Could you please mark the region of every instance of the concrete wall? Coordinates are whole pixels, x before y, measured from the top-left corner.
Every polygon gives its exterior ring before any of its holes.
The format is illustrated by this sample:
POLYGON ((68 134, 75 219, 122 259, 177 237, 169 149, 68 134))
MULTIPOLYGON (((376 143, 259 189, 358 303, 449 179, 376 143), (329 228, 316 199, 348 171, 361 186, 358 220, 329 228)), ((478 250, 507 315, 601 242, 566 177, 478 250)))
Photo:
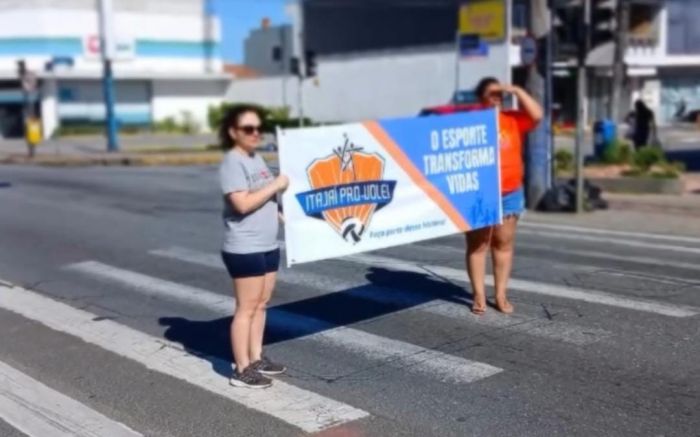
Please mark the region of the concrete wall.
MULTIPOLYGON (((306 80, 303 87, 303 105, 305 114, 318 121, 333 122, 416 115, 423 107, 448 103, 456 87, 456 60, 454 48, 451 44, 427 48, 323 57, 319 59, 319 74, 316 79, 306 80)), ((510 61, 512 48, 506 45, 493 45, 490 50, 489 57, 464 60, 460 61, 459 85, 462 89, 474 87, 482 76, 495 76, 505 81, 510 81, 510 61)), ((262 78, 233 81, 226 95, 226 100, 240 102, 254 102, 266 105, 283 106, 283 84, 281 78, 262 78)), ((294 114, 298 114, 297 93, 297 80, 289 78, 286 99, 294 114)))
POLYGON ((227 81, 165 80, 152 82, 152 116, 154 121, 159 121, 171 116, 178 120, 182 121, 182 111, 189 111, 200 126, 205 131, 209 130, 207 119, 209 106, 221 104, 228 85, 227 81))
MULTIPOLYGON (((103 90, 101 82, 96 80, 60 80, 58 84, 58 105, 57 110, 59 118, 62 122, 72 121, 77 122, 99 122, 105 120, 105 107, 103 103, 103 90)), ((115 96, 115 110, 116 116, 120 123, 131 124, 148 124, 152 121, 151 112, 150 83, 143 80, 117 81, 114 88, 115 96)))

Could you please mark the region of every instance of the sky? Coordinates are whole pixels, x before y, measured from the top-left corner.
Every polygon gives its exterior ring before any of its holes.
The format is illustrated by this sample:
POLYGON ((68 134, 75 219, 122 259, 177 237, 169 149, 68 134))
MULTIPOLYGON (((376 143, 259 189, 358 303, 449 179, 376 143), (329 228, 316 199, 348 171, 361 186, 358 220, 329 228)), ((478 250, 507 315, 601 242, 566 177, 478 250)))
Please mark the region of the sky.
POLYGON ((261 20, 265 17, 270 18, 272 25, 290 22, 285 13, 285 6, 286 0, 212 0, 214 9, 220 18, 222 35, 221 49, 225 62, 232 63, 243 63, 243 43, 251 30, 260 27, 261 20))

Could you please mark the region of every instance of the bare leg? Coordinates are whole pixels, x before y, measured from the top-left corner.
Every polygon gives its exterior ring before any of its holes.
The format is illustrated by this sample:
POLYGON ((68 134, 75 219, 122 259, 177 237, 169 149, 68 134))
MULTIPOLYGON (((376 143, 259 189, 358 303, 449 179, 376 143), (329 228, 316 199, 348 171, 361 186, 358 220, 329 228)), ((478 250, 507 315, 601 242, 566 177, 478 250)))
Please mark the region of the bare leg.
POLYGON ((255 277, 241 278, 234 279, 234 287, 236 299, 236 307, 234 317, 231 326, 231 334, 232 348, 237 371, 242 372, 251 363, 250 350, 250 341, 252 321, 264 290, 264 276, 259 276, 255 277))
POLYGON ((495 285, 495 300, 497 309, 502 312, 508 314, 513 313, 513 307, 507 298, 507 286, 511 273, 513 263, 514 247, 514 240, 518 218, 514 216, 505 218, 502 225, 495 226, 491 244, 495 285))
POLYGON ((467 246, 466 262, 467 266, 467 271, 471 282, 473 298, 472 312, 479 315, 484 313, 486 309, 485 280, 486 270, 486 257, 490 244, 493 228, 487 228, 471 231, 466 234, 467 246))
POLYGON ((275 286, 277 273, 273 272, 265 275, 264 280, 263 292, 257 305, 253 316, 250 334, 250 359, 252 363, 261 359, 266 318, 266 311, 267 305, 272 295, 275 286))

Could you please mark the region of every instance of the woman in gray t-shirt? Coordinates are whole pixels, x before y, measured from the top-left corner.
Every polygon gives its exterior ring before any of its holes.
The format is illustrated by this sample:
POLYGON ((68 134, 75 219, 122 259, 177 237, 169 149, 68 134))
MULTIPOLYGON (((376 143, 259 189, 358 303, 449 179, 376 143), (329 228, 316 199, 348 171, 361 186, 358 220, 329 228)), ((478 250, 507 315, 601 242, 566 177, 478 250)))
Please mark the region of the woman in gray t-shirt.
POLYGON ((220 141, 226 153, 220 167, 220 181, 224 200, 223 215, 225 230, 222 258, 233 281, 236 304, 234 317, 231 327, 231 340, 236 369, 230 380, 231 384, 239 387, 262 388, 270 386, 271 380, 264 375, 281 374, 286 370, 284 366, 272 362, 262 354, 262 346, 266 315, 266 306, 271 297, 275 284, 280 258, 279 246, 277 241, 279 214, 276 196, 288 186, 287 176, 274 177, 263 159, 256 151, 261 139, 261 118, 255 107, 235 106, 226 113, 219 130, 220 141))

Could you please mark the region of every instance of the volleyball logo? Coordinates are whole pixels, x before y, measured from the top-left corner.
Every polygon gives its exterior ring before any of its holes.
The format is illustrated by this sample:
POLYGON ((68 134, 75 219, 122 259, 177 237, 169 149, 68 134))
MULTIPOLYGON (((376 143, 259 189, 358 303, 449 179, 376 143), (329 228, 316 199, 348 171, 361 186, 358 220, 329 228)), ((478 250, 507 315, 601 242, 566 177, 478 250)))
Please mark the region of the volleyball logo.
POLYGON ((353 244, 359 243, 368 227, 374 214, 392 201, 396 181, 383 180, 385 164, 384 158, 376 153, 370 153, 350 141, 346 134, 343 146, 337 146, 329 156, 314 160, 307 168, 307 176, 311 190, 296 195, 306 215, 326 222, 346 241, 353 244))

